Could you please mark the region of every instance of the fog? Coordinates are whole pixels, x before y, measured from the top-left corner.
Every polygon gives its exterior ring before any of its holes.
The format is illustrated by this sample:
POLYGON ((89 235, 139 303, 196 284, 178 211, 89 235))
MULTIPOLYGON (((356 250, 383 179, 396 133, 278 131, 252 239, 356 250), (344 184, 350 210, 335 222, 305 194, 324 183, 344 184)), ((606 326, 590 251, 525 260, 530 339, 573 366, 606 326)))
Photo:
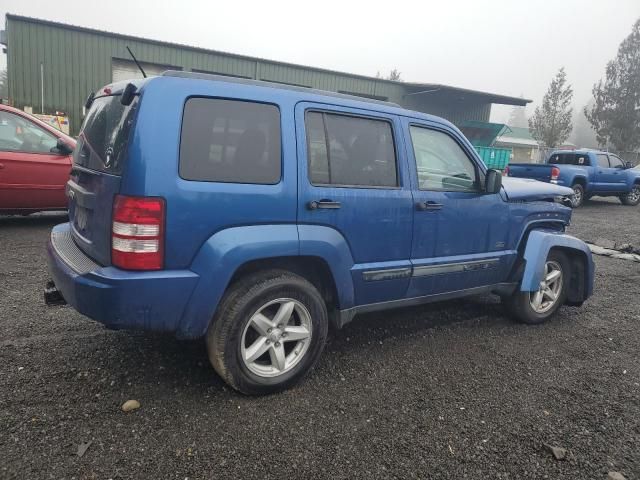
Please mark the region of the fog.
MULTIPOLYGON (((354 2, 327 0, 321 2, 279 1, 264 2, 158 1, 153 2, 112 0, 105 2, 77 1, 1 0, 0 14, 12 13, 159 40, 372 76, 397 68, 405 81, 446 84, 527 98, 539 103, 554 73, 564 65, 575 92, 575 106, 580 109, 590 99, 592 84, 603 76, 606 63, 615 56, 619 44, 629 33, 634 22, 640 15, 640 0, 581 1, 577 0, 539 0, 535 2, 496 0, 477 1, 451 0, 444 2, 354 2)), ((511 107, 494 107, 492 120, 506 121, 511 107)), ((6 57, 0 54, 0 68, 6 66, 6 57)))

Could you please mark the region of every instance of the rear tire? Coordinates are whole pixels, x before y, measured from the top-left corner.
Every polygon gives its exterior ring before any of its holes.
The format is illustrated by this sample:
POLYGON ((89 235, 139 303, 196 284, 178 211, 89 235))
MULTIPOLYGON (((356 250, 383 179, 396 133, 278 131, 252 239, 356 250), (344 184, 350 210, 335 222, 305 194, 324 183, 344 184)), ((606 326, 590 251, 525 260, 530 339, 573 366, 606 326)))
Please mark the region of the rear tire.
POLYGON ((283 270, 270 270, 246 276, 230 287, 220 303, 206 336, 209 359, 216 372, 233 388, 247 395, 262 395, 285 390, 301 380, 317 363, 325 344, 328 328, 328 318, 325 302, 315 287, 304 278, 283 270))
POLYGON ((568 287, 568 282, 570 278, 570 264, 565 254, 559 251, 555 250, 549 253, 545 263, 545 277, 541 283, 539 291, 533 292, 523 292, 519 290, 510 296, 503 299, 507 312, 517 321, 531 325, 541 324, 554 315, 559 308, 566 302, 568 287))
POLYGON ((571 197, 572 208, 578 208, 583 205, 585 196, 584 193, 584 187, 580 184, 574 184, 572 187, 574 193, 571 197))
POLYGON ((640 202, 640 184, 635 184, 630 192, 626 194, 619 197, 623 205, 632 206, 637 206, 640 202))

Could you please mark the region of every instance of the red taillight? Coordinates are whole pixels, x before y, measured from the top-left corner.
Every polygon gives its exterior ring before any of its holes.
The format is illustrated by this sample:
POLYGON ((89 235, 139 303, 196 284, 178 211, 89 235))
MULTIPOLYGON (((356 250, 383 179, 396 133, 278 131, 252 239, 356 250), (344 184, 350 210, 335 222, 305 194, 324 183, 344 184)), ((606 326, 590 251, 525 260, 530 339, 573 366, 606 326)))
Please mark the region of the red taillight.
POLYGON ((116 195, 113 207, 112 238, 112 264, 117 267, 130 270, 158 270, 163 268, 164 246, 165 199, 154 197, 135 197, 116 195))
POLYGON ((551 180, 557 180, 559 177, 560 173, 560 169, 557 167, 553 166, 551 169, 551 180))

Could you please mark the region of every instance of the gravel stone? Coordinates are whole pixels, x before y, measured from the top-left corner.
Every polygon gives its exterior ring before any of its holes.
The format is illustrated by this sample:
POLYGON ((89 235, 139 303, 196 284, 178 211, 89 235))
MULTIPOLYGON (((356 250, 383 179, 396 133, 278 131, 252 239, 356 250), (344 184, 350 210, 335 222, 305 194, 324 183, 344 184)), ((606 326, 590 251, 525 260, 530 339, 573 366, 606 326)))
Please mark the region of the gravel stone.
MULTIPOLYGON (((171 479, 198 478, 423 479, 601 479, 611 472, 623 472, 627 478, 640 478, 640 264, 596 255, 596 294, 580 308, 563 307, 553 321, 533 328, 510 321, 495 296, 483 296, 441 304, 359 316, 342 331, 333 333, 316 370, 299 386, 280 394, 258 398, 242 397, 226 386, 209 366, 203 341, 181 342, 169 335, 107 330, 66 307, 46 308, 41 295, 48 276, 44 244, 53 225, 65 221, 64 216, 38 215, 0 219, 0 450, 0 478, 104 478, 171 479), (116 406, 127 398, 144 399, 144 408, 125 416, 116 406), (566 461, 557 461, 540 444, 560 445, 570 452, 566 461), (82 458, 74 454, 80 439, 94 442, 82 458)), ((584 239, 605 237, 638 245, 640 209, 614 202, 591 201, 575 211, 570 233, 584 239)))

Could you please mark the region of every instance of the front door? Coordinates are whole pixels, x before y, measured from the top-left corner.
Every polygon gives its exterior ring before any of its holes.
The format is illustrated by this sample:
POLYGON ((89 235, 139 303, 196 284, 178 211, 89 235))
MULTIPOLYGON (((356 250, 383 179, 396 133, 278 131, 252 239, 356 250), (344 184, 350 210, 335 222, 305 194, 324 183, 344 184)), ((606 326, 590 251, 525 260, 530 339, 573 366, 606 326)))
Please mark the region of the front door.
POLYGON ((65 185, 69 176, 70 158, 66 155, 61 155, 56 152, 57 138, 34 123, 16 114, 0 110, 0 209, 41 209, 66 208, 65 185))
POLYGON ((499 194, 486 194, 483 190, 485 168, 473 153, 468 143, 455 131, 434 123, 417 123, 407 120, 404 127, 415 198, 412 253, 413 274, 408 293, 410 297, 445 293, 482 287, 504 281, 516 252, 508 249, 509 217, 508 205, 499 194))
POLYGON ((342 238, 348 246, 354 263, 351 271, 355 292, 355 303, 359 305, 403 298, 408 286, 411 269, 410 259, 413 213, 413 204, 410 183, 407 172, 405 150, 397 140, 402 138, 400 121, 396 116, 321 104, 301 103, 296 106, 296 122, 298 157, 304 161, 299 162, 298 189, 298 221, 302 237, 305 225, 323 226, 338 234, 333 238, 342 238))

